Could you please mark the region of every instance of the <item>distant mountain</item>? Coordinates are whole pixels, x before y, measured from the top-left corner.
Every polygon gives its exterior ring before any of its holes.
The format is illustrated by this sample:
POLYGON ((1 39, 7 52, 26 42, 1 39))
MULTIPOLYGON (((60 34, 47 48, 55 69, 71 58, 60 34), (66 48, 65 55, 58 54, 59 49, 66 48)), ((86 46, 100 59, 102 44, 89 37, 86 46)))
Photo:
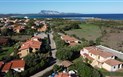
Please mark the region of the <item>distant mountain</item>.
POLYGON ((40 15, 45 16, 62 16, 60 15, 65 16, 69 16, 74 15, 72 16, 76 15, 74 16, 79 15, 81 14, 79 13, 67 13, 61 12, 50 10, 42 10, 38 13, 34 13, 24 14, 15 14, 17 13, 13 14, 15 13, 11 14, 0 14, 0 17, 15 17, 28 16, 33 16, 31 15, 36 16, 40 15))
POLYGON ((80 13, 67 13, 61 12, 50 10, 42 10, 38 13, 42 15, 68 15, 73 14, 71 15, 78 14, 80 13))
POLYGON ((38 13, 44 15, 57 15, 61 14, 61 13, 57 11, 47 10, 42 10, 38 13))

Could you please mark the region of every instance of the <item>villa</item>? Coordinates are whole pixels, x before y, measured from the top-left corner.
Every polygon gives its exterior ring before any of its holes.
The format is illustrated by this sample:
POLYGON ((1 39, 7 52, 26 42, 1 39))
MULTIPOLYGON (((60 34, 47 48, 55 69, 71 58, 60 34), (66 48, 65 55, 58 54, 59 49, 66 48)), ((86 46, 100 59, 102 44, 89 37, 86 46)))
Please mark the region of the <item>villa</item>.
POLYGON ((25 63, 25 61, 23 60, 15 60, 11 61, 7 63, 6 62, 2 69, 2 73, 3 72, 7 73, 10 69, 12 69, 17 72, 21 72, 24 71, 25 63))
POLYGON ((31 39, 23 43, 20 48, 18 53, 20 57, 21 58, 22 58, 29 54, 30 53, 34 53, 39 50, 40 50, 40 49, 42 42, 41 42, 39 37, 32 37, 31 39))
POLYGON ((23 26, 15 26, 13 29, 14 32, 19 33, 26 28, 23 26))
POLYGON ((79 40, 73 37, 66 35, 62 35, 64 36, 61 36, 62 41, 63 40, 71 46, 74 46, 78 44, 79 42, 79 40))
POLYGON ((106 69, 108 71, 116 71, 123 68, 123 62, 121 62, 117 60, 114 59, 117 57, 117 56, 110 52, 105 52, 107 51, 102 50, 95 46, 90 46, 92 47, 86 47, 81 50, 80 53, 83 58, 87 58, 90 62, 89 62, 93 67, 97 67, 106 69))
POLYGON ((24 71, 25 63, 25 61, 23 60, 15 60, 10 62, 12 63, 11 69, 16 70, 14 71, 20 72, 24 71))

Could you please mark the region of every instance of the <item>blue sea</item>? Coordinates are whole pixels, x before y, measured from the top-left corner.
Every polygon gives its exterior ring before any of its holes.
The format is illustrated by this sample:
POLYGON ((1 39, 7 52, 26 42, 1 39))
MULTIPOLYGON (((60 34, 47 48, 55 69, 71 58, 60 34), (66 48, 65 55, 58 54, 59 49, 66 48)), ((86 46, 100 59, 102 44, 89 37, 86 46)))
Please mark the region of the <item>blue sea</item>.
POLYGON ((14 16, 17 17, 22 17, 20 18, 27 16, 29 18, 64 18, 77 19, 81 20, 84 19, 88 18, 86 19, 91 18, 99 18, 104 19, 117 20, 123 20, 123 14, 83 14, 69 15, 45 15, 36 14, 32 15, 26 15, 14 16))

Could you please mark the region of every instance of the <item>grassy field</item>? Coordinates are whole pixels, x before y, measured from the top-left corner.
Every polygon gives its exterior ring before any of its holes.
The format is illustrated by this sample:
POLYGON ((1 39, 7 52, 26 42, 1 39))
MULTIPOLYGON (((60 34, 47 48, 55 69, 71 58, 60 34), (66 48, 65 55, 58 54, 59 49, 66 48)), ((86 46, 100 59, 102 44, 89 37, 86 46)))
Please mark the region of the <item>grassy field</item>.
POLYGON ((0 53, 0 60, 4 57, 11 54, 14 50, 14 48, 12 47, 3 47, 5 48, 1 48, 3 49, 0 53))
POLYGON ((87 24, 82 24, 80 25, 81 29, 77 29, 66 31, 67 34, 72 35, 74 34, 75 35, 80 38, 85 38, 87 40, 97 40, 95 39, 101 36, 101 31, 99 27, 95 25, 87 24))

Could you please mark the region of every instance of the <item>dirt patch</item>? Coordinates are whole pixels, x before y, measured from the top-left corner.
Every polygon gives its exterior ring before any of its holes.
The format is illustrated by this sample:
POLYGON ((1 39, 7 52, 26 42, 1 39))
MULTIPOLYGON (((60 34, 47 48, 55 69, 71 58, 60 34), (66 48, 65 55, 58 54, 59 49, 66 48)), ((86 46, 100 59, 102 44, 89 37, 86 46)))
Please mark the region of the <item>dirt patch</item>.
POLYGON ((102 44, 103 44, 110 47, 111 48, 121 51, 123 51, 123 31, 121 30, 108 28, 104 30, 106 30, 107 31, 105 35, 103 36, 102 41, 103 41, 102 44))

